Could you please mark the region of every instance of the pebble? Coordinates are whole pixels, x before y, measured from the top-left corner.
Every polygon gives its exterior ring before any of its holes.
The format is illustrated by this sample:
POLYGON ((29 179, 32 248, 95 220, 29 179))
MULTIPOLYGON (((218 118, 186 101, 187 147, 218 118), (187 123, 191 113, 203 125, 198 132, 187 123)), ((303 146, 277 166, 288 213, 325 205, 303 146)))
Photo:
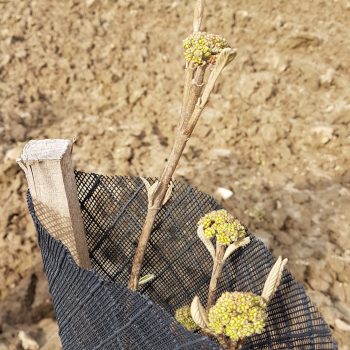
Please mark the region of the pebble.
POLYGON ((215 158, 220 157, 218 158, 223 157, 221 158, 229 157, 233 154, 232 153, 230 149, 220 148, 212 148, 209 153, 211 157, 215 158))
POLYGON ((97 0, 86 0, 85 2, 87 7, 91 7, 96 1, 97 0))
POLYGON ((43 330, 45 338, 44 344, 41 348, 41 350, 61 350, 62 348, 59 335, 58 332, 58 326, 56 322, 52 319, 47 318, 40 321, 38 325, 39 325, 42 330, 43 330))
POLYGON ((285 23, 285 21, 281 15, 277 15, 275 19, 273 21, 273 25, 275 29, 282 28, 285 23))
POLYGON ((230 190, 226 188, 220 187, 218 187, 215 192, 221 199, 226 200, 233 196, 234 193, 230 190))
POLYGON ((320 76, 320 78, 319 82, 321 86, 326 87, 330 87, 332 84, 334 80, 334 76, 335 72, 333 68, 329 68, 324 74, 320 76))
POLYGON ((113 157, 117 162, 127 162, 132 156, 132 149, 129 147, 120 147, 114 152, 113 157))
POLYGON ((18 337, 24 350, 39 350, 39 346, 37 342, 26 334, 24 331, 20 331, 18 335, 18 337))
POLYGON ((24 49, 20 50, 18 50, 15 54, 16 57, 22 59, 20 58, 25 58, 27 55, 27 51, 24 49))
POLYGON ((324 125, 320 125, 312 128, 311 129, 311 134, 315 135, 319 140, 322 144, 327 144, 333 137, 334 129, 330 126, 324 125))
POLYGON ((340 319, 336 319, 335 321, 335 325, 338 329, 343 331, 350 332, 350 324, 347 323, 340 319))
POLYGON ((235 17, 237 22, 239 26, 245 27, 248 24, 252 17, 249 13, 249 12, 244 10, 240 10, 236 12, 235 17))
POLYGON ((350 286, 346 283, 342 283, 338 281, 335 281, 333 286, 332 287, 332 293, 340 300, 344 302, 346 302, 350 301, 350 292, 347 292, 350 290, 350 286))

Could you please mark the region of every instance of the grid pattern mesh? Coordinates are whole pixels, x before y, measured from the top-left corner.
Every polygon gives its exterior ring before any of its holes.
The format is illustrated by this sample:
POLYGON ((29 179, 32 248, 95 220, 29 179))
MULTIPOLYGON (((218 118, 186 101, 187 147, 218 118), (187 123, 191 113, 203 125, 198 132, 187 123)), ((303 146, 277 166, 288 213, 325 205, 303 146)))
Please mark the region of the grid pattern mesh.
MULTIPOLYGON (((139 178, 127 177, 108 177, 80 172, 76 172, 79 199, 86 231, 90 257, 94 271, 86 271, 78 268, 63 245, 50 236, 37 220, 30 199, 29 204, 38 232, 40 245, 60 330, 61 339, 65 349, 160 349, 218 349, 218 345, 206 338, 186 331, 171 317, 177 308, 189 304, 196 294, 205 303, 212 265, 211 257, 195 233, 197 220, 206 213, 219 207, 213 198, 183 183, 176 182, 171 199, 158 214, 147 250, 141 276, 152 272, 156 277, 140 289, 140 294, 131 292, 124 287, 127 283, 131 268, 132 259, 147 210, 147 194, 143 183, 139 178)), ((265 333, 247 339, 242 349, 337 349, 329 328, 310 301, 302 286, 286 270, 280 287, 268 306, 268 316, 265 333)), ((233 254, 225 265, 217 292, 238 290, 260 293, 274 259, 263 243, 251 235, 251 243, 233 254)))

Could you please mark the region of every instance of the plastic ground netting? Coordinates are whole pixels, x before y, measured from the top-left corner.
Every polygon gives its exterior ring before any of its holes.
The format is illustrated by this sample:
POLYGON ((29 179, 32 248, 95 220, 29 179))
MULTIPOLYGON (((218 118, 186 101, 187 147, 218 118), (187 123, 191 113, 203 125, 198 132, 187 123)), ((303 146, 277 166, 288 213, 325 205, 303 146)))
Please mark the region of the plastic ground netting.
MULTIPOLYGON (((147 210, 147 195, 142 179, 127 177, 111 177, 77 172, 76 177, 81 207, 93 270, 83 270, 78 267, 64 245, 52 237, 37 219, 31 198, 28 194, 28 204, 36 226, 45 269, 60 330, 61 341, 65 350, 112 349, 172 350, 177 349, 219 349, 217 343, 199 334, 190 333, 177 323, 172 316, 177 308, 190 303, 196 294, 205 303, 211 273, 212 261, 208 252, 196 234, 196 222, 206 213, 219 207, 213 198, 185 184, 176 182, 171 199, 159 212, 148 247, 141 275, 152 273, 157 277, 140 289, 140 293, 131 292, 126 288, 134 252, 147 210)), ((310 301, 302 286, 294 280, 290 273, 285 272, 280 287, 268 306, 268 317, 264 333, 247 339, 242 349, 337 349, 329 328, 310 301)), ((218 293, 236 290, 260 293, 274 259, 263 243, 251 235, 251 243, 233 254, 225 266, 220 280, 218 293)))

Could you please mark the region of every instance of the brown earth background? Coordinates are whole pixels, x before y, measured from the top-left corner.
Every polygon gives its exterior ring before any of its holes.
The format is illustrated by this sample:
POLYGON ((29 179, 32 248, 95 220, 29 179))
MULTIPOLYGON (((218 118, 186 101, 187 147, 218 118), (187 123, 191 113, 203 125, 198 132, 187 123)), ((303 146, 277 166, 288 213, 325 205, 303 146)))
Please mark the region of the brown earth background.
MULTIPOLYGON (((275 255, 281 254, 289 259, 289 269, 304 286, 332 329, 341 349, 350 349, 350 29, 350 1, 252 0, 207 0, 206 26, 211 32, 223 34, 238 51, 238 58, 224 72, 185 152, 175 176, 217 196, 217 187, 229 188, 235 195, 226 200, 217 198, 269 246, 275 255)), ((74 154, 77 169, 107 174, 158 176, 169 153, 179 115, 183 74, 182 41, 191 31, 193 1, 58 0, 0 0, 0 326, 0 349, 31 349, 18 333, 21 329, 41 346, 47 343, 47 349, 58 349, 51 337, 56 329, 33 226, 25 204, 26 181, 15 160, 27 140, 38 138, 78 138, 74 154)))

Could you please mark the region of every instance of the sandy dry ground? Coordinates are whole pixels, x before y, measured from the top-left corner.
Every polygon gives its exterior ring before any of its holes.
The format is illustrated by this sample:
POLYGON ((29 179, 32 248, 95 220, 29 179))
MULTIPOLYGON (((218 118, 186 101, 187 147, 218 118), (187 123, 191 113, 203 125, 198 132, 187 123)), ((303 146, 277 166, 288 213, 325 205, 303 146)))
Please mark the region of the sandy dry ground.
MULTIPOLYGON (((176 175, 209 193, 214 193, 218 187, 229 188, 235 195, 222 203, 270 246, 274 254, 282 254, 289 258, 289 269, 302 282, 332 329, 341 349, 350 349, 350 82, 350 2, 345 0, 264 0, 208 1, 206 26, 213 32, 222 33, 239 52, 237 59, 225 72, 186 150, 176 175)), ((42 346, 55 330, 55 323, 32 224, 25 205, 26 181, 14 161, 26 141, 33 138, 78 137, 74 158, 78 169, 108 174, 159 175, 171 146, 180 108, 183 66, 181 42, 191 31, 192 1, 65 0, 61 1, 31 0, 15 1, 0 1, 0 315, 0 349, 21 349, 17 331, 23 330, 42 346)))

